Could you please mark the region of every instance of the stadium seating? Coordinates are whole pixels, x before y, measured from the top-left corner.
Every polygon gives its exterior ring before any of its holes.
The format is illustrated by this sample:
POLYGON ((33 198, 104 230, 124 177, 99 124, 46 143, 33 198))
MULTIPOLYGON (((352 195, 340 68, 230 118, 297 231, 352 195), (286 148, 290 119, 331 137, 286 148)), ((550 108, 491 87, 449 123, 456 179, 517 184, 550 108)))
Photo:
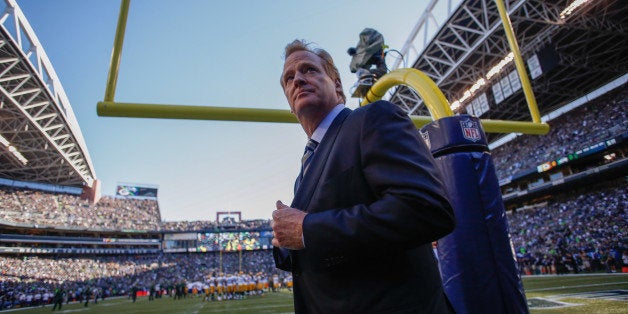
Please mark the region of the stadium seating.
POLYGON ((625 177, 621 179, 579 189, 554 198, 526 209, 512 213, 509 217, 510 232, 513 244, 516 251, 520 269, 523 274, 557 274, 600 271, 613 272, 621 272, 622 264, 622 254, 628 253, 627 241, 628 217, 625 211, 628 200, 625 177))
POLYGON ((160 230, 160 215, 158 205, 156 200, 125 199, 109 197, 104 197, 96 204, 92 205, 78 196, 72 195, 12 188, 0 186, 0 212, 0 221, 11 224, 18 225, 42 227, 61 227, 69 229, 114 230, 160 230))
MULTIPOLYGON (((59 194, 0 186, 0 222, 21 225, 43 227, 61 227, 71 229, 77 228, 95 230, 131 230, 154 231, 187 231, 220 230, 227 226, 209 220, 161 222, 158 201, 147 199, 143 200, 128 198, 117 198, 105 196, 93 205, 82 199, 78 195, 59 194)), ((232 229, 270 229, 270 220, 248 220, 228 226, 232 229)))
POLYGON ((628 92, 622 90, 595 100, 573 110, 549 122, 551 128, 549 133, 543 136, 529 135, 522 135, 507 143, 492 150, 492 154, 498 178, 502 179, 515 174, 520 171, 535 167, 541 163, 559 158, 595 143, 623 133, 628 131, 628 92))

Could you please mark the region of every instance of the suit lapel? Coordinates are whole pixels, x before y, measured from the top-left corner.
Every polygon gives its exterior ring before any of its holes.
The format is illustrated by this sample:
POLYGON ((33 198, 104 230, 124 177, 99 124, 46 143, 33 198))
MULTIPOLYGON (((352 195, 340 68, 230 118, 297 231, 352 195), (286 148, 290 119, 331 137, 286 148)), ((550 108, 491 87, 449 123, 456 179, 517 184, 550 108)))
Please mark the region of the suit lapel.
POLYGON ((343 123, 350 113, 352 112, 351 109, 345 108, 339 113, 330 126, 313 156, 307 172, 299 186, 298 190, 295 191, 295 196, 293 201, 291 207, 307 211, 312 196, 316 186, 319 181, 327 160, 343 123))

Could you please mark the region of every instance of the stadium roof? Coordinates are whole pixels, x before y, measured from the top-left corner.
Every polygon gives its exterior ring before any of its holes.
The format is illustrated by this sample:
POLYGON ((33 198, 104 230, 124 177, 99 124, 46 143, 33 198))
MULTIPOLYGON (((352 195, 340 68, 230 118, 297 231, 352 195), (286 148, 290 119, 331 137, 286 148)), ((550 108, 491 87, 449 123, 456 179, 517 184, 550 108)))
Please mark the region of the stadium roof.
MULTIPOLYGON (((628 67, 628 34, 626 30, 628 19, 628 7, 623 0, 576 1, 513 0, 505 2, 524 61, 536 55, 540 65, 535 75, 540 75, 531 82, 542 116, 566 104, 627 73, 628 67), (567 7, 576 2, 584 3, 572 10, 567 7)), ((414 51, 419 53, 412 66, 424 72, 434 80, 451 103, 461 99, 461 106, 454 112, 465 113, 470 106, 476 115, 488 119, 531 121, 526 100, 521 89, 507 96, 507 90, 500 88, 504 83, 509 84, 508 75, 515 70, 514 62, 504 62, 500 72, 492 76, 488 72, 508 55, 510 51, 495 2, 491 0, 460 1, 460 5, 450 13, 431 39, 422 38, 421 34, 429 32, 427 21, 432 17, 430 6, 413 31, 402 52, 408 56, 414 51), (477 90, 465 97, 464 93, 481 79, 485 82, 476 85, 477 90), (490 109, 482 114, 481 105, 482 94, 490 109)), ((412 115, 431 115, 416 93, 403 85, 391 93, 390 100, 412 115)), ((501 135, 489 134, 489 141, 501 135)), ((528 74, 533 70, 528 61, 528 74)))
POLYGON ((69 101, 43 48, 22 12, 14 0, 5 0, 0 3, 3 13, 0 22, 0 178, 79 187, 86 185, 91 186, 96 175, 81 132, 69 101))

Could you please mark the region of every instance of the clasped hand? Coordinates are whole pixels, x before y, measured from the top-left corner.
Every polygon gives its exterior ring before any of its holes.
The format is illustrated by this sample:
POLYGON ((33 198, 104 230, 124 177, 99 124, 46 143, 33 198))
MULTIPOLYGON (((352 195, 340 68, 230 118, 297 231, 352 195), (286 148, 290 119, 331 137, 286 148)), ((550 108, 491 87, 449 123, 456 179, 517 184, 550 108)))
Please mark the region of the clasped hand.
POLYGON ((271 226, 273 230, 272 246, 279 247, 295 250, 299 250, 304 248, 302 227, 304 218, 306 213, 300 210, 289 207, 278 200, 276 203, 277 210, 273 211, 272 216, 271 226))

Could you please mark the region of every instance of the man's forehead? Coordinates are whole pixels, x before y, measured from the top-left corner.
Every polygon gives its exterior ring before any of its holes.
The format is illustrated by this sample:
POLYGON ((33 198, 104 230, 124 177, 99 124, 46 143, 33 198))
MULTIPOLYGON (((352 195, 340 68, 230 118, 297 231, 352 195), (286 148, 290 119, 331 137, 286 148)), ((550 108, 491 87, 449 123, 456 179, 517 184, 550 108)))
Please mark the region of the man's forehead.
POLYGON ((306 63, 313 63, 319 65, 322 63, 322 59, 317 55, 311 52, 304 50, 300 50, 292 53, 287 57, 284 63, 284 70, 290 65, 303 62, 306 63))

